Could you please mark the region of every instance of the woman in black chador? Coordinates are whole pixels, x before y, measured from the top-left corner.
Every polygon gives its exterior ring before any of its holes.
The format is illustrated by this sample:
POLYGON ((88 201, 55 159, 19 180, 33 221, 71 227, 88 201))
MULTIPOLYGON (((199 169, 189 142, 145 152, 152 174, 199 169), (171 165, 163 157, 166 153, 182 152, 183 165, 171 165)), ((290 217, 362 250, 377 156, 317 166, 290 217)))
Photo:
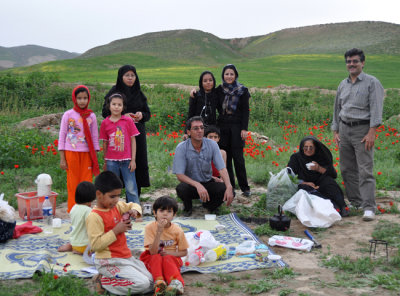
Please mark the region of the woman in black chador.
POLYGON ((140 133, 136 138, 136 172, 135 172, 139 196, 141 192, 141 187, 149 187, 150 185, 148 164, 145 122, 149 120, 151 115, 150 110, 148 106, 146 97, 141 90, 140 83, 135 67, 131 65, 123 65, 118 71, 118 75, 116 85, 114 85, 106 95, 102 111, 102 116, 105 118, 110 115, 110 110, 106 108, 106 106, 109 96, 117 92, 123 93, 127 99, 127 107, 124 112, 124 114, 130 116, 135 123, 137 128, 140 133))
POLYGON ((288 165, 298 177, 301 183, 298 186, 299 189, 303 189, 310 193, 330 200, 335 208, 343 216, 348 216, 348 209, 344 200, 344 196, 341 189, 334 179, 337 178, 337 173, 333 166, 333 162, 332 155, 328 148, 314 137, 309 136, 304 138, 303 138, 300 144, 299 151, 291 155, 288 165))

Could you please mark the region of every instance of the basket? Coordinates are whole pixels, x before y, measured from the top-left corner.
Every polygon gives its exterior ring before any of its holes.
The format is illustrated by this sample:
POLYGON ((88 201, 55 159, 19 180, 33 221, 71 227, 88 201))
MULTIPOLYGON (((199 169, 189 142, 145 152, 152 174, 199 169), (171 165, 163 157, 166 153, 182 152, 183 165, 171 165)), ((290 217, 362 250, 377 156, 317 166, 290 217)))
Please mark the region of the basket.
MULTIPOLYGON (((21 219, 30 220, 42 219, 43 217, 42 206, 46 196, 37 196, 37 192, 35 191, 33 192, 17 193, 16 196, 18 200, 18 209, 19 215, 21 219)), ((52 191, 50 195, 48 195, 53 208, 53 216, 56 212, 56 200, 58 193, 52 191)))

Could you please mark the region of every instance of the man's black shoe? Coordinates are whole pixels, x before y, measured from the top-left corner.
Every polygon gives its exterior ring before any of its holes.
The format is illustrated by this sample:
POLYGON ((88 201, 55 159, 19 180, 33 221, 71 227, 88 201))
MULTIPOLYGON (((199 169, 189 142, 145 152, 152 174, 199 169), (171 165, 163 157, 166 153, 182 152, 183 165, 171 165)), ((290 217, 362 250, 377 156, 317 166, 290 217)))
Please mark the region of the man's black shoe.
POLYGON ((192 214, 192 210, 191 209, 189 210, 183 210, 183 216, 186 217, 190 217, 192 214))

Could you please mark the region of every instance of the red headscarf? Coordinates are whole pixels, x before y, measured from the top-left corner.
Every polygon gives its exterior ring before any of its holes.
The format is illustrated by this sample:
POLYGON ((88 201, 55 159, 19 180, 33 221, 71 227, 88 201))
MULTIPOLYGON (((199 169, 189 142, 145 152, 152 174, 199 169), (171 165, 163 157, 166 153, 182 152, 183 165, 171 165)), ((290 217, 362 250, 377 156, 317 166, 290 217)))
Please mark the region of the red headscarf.
POLYGON ((79 113, 83 120, 84 133, 86 141, 88 145, 91 159, 92 161, 92 165, 93 173, 96 177, 100 173, 99 166, 96 153, 92 139, 90 129, 88 124, 87 119, 93 111, 89 109, 88 110, 88 106, 90 101, 90 94, 89 90, 86 86, 82 85, 79 85, 73 89, 72 94, 72 98, 74 105, 73 109, 77 112, 79 113), (87 92, 88 96, 88 103, 84 109, 80 108, 77 104, 76 96, 75 95, 75 91, 80 88, 84 88, 87 92))

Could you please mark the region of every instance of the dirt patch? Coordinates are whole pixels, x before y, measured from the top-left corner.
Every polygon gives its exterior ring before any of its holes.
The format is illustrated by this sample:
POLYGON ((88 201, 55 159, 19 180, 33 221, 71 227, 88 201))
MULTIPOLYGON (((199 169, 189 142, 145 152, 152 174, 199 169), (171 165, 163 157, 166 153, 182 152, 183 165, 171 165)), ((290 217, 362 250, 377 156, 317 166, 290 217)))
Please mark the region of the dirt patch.
POLYGON ((54 114, 49 114, 38 117, 31 118, 20 122, 17 126, 18 128, 37 129, 51 133, 53 135, 58 135, 59 131, 59 127, 63 113, 58 113, 54 114))

